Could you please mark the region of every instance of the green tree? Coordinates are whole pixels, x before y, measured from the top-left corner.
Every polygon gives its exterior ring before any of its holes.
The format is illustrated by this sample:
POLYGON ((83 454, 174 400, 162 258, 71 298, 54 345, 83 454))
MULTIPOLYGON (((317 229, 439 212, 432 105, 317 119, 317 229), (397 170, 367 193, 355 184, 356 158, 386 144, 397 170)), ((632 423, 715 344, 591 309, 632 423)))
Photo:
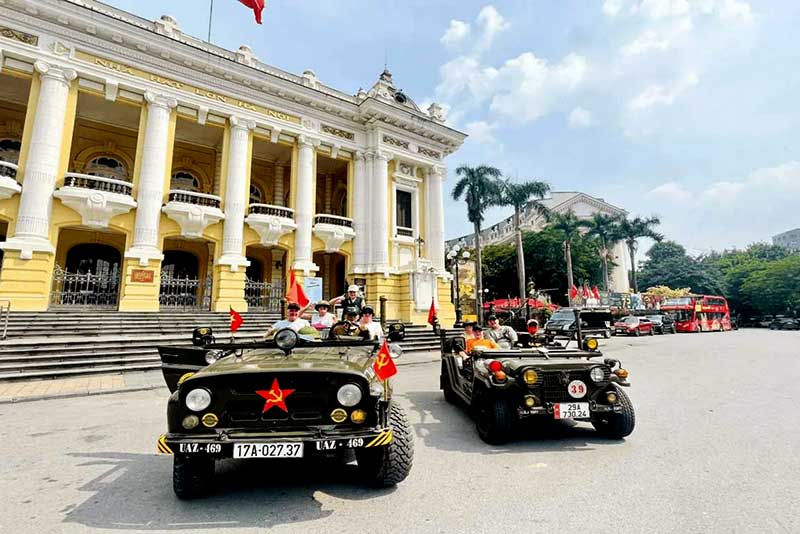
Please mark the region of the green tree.
POLYGON ((719 295, 723 293, 723 286, 717 273, 713 271, 696 259, 687 255, 684 247, 673 241, 656 242, 647 252, 647 260, 643 263, 640 275, 642 287, 647 288, 659 286, 666 286, 676 288, 689 287, 695 293, 719 295))
POLYGON ((496 203, 501 206, 509 206, 514 209, 513 220, 517 260, 517 270, 519 295, 523 300, 526 296, 526 271, 520 223, 522 210, 527 206, 541 216, 549 218, 549 210, 540 202, 550 190, 550 186, 546 182, 536 181, 531 181, 520 183, 515 183, 505 179, 501 184, 500 194, 496 203))
POLYGON ((800 310, 800 254, 785 257, 767 264, 765 268, 754 271, 749 275, 741 286, 741 290, 746 299, 758 313, 787 313, 796 315, 800 310))
POLYGON ((619 237, 624 240, 628 248, 631 264, 631 280, 634 293, 638 293, 638 287, 635 260, 635 255, 638 245, 638 239, 643 238, 650 238, 656 241, 663 241, 663 235, 655 231, 655 227, 661 223, 659 217, 642 218, 638 216, 632 219, 621 219, 619 226, 619 237))
POLYGON ((563 239, 563 248, 566 265, 567 285, 568 291, 574 284, 573 267, 571 250, 573 241, 580 236, 580 230, 583 226, 581 221, 577 217, 574 212, 570 210, 562 214, 555 214, 552 219, 551 227, 562 235, 563 239))
POLYGON ((462 165, 456 169, 456 173, 460 178, 456 183, 452 193, 453 200, 460 200, 463 196, 467 205, 468 219, 474 226, 474 243, 476 259, 476 312, 480 321, 482 313, 482 259, 480 239, 480 233, 485 211, 490 206, 496 203, 500 188, 498 182, 502 172, 494 167, 483 165, 473 167, 462 165))
POLYGON ((603 287, 605 291, 609 291, 609 274, 608 263, 610 259, 610 246, 619 239, 620 225, 621 216, 616 215, 612 215, 601 213, 595 213, 590 220, 583 221, 584 225, 588 230, 587 235, 594 237, 599 241, 599 254, 601 259, 603 270, 603 287))

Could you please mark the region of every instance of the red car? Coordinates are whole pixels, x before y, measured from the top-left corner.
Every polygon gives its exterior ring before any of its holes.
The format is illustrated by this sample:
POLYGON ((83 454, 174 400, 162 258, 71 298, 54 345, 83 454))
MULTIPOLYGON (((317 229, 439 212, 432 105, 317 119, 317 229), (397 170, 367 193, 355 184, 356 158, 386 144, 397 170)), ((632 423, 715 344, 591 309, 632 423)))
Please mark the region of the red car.
POLYGON ((653 323, 648 319, 644 317, 627 316, 616 322, 613 330, 616 335, 633 335, 638 337, 643 334, 654 335, 654 330, 653 323))

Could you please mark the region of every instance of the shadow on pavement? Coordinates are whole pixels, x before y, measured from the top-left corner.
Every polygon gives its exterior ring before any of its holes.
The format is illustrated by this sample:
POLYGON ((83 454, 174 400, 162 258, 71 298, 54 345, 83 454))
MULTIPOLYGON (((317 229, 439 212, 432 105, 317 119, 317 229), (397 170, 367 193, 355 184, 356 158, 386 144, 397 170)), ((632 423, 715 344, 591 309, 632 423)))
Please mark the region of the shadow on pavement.
POLYGON ((93 493, 82 504, 63 510, 65 522, 80 524, 91 528, 155 530, 191 530, 259 527, 264 528, 325 518, 335 512, 325 507, 327 495, 334 499, 363 500, 391 493, 393 489, 376 490, 361 486, 354 464, 346 464, 342 461, 317 459, 260 461, 225 460, 217 463, 217 491, 207 497, 193 501, 180 501, 172 492, 172 457, 167 455, 109 452, 105 453, 75 453, 70 456, 87 460, 78 467, 107 466, 103 473, 78 489, 93 493))
POLYGON ((544 452, 562 452, 592 450, 594 445, 612 446, 621 444, 625 441, 605 438, 599 435, 589 423, 577 422, 570 420, 561 421, 545 418, 530 421, 522 425, 512 442, 499 446, 486 444, 478 436, 474 422, 470 417, 466 406, 448 404, 440 391, 405 392, 402 396, 408 401, 406 405, 411 413, 415 412, 420 421, 413 424, 417 439, 424 442, 425 446, 443 450, 463 452, 473 452, 485 454, 544 452))

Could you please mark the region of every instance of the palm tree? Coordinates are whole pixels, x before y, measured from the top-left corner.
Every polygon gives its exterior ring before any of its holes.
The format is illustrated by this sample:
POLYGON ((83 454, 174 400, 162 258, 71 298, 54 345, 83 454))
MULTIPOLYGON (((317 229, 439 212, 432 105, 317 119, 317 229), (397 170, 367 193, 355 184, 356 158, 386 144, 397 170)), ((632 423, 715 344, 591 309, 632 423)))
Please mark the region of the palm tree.
POLYGON ((551 227, 563 234, 564 238, 563 242, 564 246, 565 259, 567 264, 567 287, 568 291, 574 284, 572 265, 571 248, 572 241, 578 237, 583 224, 577 217, 573 211, 569 210, 568 212, 555 214, 552 220, 551 227))
POLYGON ((520 227, 522 210, 527 206, 545 219, 549 219, 550 211, 540 202, 550 190, 549 184, 539 181, 532 181, 520 183, 514 183, 509 180, 502 181, 500 195, 497 201, 497 205, 504 206, 509 206, 514 208, 513 222, 515 231, 519 293, 521 299, 526 299, 525 268, 524 254, 522 240, 522 231, 520 227))
POLYGON ((474 241, 476 256, 476 299, 478 320, 482 323, 481 317, 482 307, 482 261, 480 239, 481 225, 486 208, 496 203, 499 191, 498 181, 502 174, 500 170, 494 167, 483 165, 473 167, 462 165, 456 169, 456 174, 460 177, 452 192, 453 200, 460 200, 462 195, 467 203, 468 219, 474 226, 474 241))
POLYGON ((619 229, 622 217, 619 215, 610 215, 602 213, 595 213, 590 220, 582 221, 584 227, 588 228, 587 235, 595 237, 599 241, 600 247, 600 253, 603 270, 603 275, 604 291, 609 291, 609 282, 608 263, 611 245, 620 239, 619 233, 619 229))
POLYGON ((663 235, 655 231, 654 227, 660 224, 660 219, 655 216, 647 218, 642 218, 638 216, 632 219, 621 219, 619 225, 619 232, 618 237, 624 240, 628 248, 631 262, 631 271, 632 275, 631 280, 634 293, 638 293, 638 287, 636 275, 635 254, 638 244, 637 239, 647 237, 657 241, 663 240, 663 235))

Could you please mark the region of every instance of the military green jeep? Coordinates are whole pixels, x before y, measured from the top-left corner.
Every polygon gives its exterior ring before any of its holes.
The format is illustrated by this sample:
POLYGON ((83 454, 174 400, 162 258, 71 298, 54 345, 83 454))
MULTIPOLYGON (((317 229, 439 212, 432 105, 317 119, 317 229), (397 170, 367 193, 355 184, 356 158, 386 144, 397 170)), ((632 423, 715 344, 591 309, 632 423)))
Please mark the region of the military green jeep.
MULTIPOLYGON (((214 343, 210 329, 196 329, 193 347, 159 347, 164 378, 171 392, 167 408, 168 432, 158 439, 158 452, 173 454, 173 489, 179 498, 190 498, 202 495, 212 488, 216 460, 225 458, 250 459, 300 458, 316 455, 328 456, 353 450, 363 480, 372 486, 385 487, 396 485, 408 476, 413 461, 413 435, 404 410, 393 401, 390 383, 377 380, 372 366, 379 348, 376 342, 346 335, 320 340, 305 339, 290 329, 280 330, 271 341, 244 343, 214 343)), ((393 356, 399 356, 399 347, 392 346, 393 356)))

